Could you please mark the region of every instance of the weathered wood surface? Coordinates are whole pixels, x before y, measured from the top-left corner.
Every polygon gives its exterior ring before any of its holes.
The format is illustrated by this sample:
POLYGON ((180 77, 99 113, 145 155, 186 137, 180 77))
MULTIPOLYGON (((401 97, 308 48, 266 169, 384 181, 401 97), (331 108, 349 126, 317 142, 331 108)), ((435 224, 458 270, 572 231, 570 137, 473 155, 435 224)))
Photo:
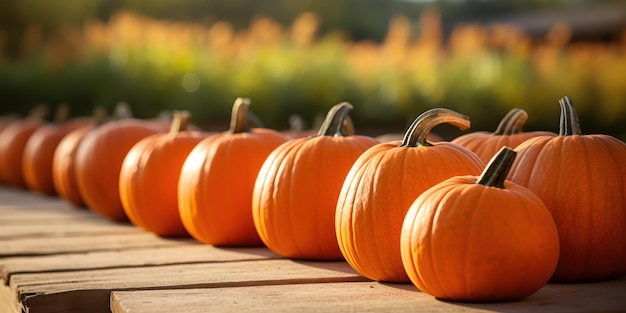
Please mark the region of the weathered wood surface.
POLYGON ((128 224, 112 222, 88 210, 75 208, 56 198, 45 197, 25 191, 0 188, 0 313, 79 312, 165 312, 248 311, 331 312, 343 311, 454 312, 544 312, 626 312, 626 279, 594 284, 549 284, 533 295, 519 302, 495 304, 465 304, 440 301, 420 292, 411 284, 396 285, 372 282, 359 275, 346 262, 307 262, 282 259, 265 247, 249 248, 220 248, 201 244, 190 238, 161 238, 128 224))
POLYGON ((567 312, 626 312, 626 278, 618 281, 589 284, 549 284, 534 294, 520 301, 507 303, 464 303, 441 301, 421 292, 410 284, 386 284, 374 282, 363 282, 257 286, 249 287, 201 289, 136 291, 113 292, 111 298, 111 312, 116 313, 162 313, 175 312, 198 313, 210 311, 217 312, 430 312, 455 313, 488 312, 550 312, 554 313, 567 312))

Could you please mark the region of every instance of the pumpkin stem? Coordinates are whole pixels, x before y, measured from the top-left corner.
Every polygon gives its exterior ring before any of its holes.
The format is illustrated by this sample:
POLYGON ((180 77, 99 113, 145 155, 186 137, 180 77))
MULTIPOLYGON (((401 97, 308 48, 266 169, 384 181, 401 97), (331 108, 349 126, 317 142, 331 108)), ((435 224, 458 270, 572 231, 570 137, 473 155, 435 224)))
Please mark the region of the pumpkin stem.
POLYGON ((304 125, 304 121, 300 115, 296 114, 293 114, 288 117, 289 129, 292 131, 304 131, 305 126, 304 125))
POLYGON ((190 112, 188 111, 180 111, 176 110, 172 112, 172 119, 171 126, 169 132, 171 135, 175 135, 181 132, 182 131, 186 131, 189 123, 190 117, 190 112))
POLYGON ((516 157, 516 152, 507 146, 501 148, 499 152, 492 158, 477 181, 477 183, 482 185, 504 189, 504 183, 516 157))
POLYGON ((107 119, 107 113, 104 107, 100 105, 98 105, 93 108, 93 112, 92 114, 94 118, 94 124, 96 127, 101 125, 105 123, 107 119))
POLYGON ((510 110, 506 115, 501 121, 493 135, 511 135, 521 133, 524 125, 528 117, 528 115, 523 109, 515 108, 510 110))
POLYGON ((353 107, 350 103, 346 102, 342 102, 333 106, 329 111, 318 132, 316 136, 348 136, 354 134, 354 127, 352 122, 348 115, 349 111, 351 111, 353 107))
POLYGON ((54 122, 58 125, 64 124, 67 120, 69 116, 70 109, 67 103, 62 103, 56 108, 55 113, 54 122))
POLYGON ((443 108, 435 108, 427 111, 418 116, 409 127, 404 136, 400 147, 433 146, 426 139, 432 128, 440 124, 447 123, 455 126, 462 130, 467 130, 470 126, 470 119, 466 116, 451 110, 443 108))
POLYGON ((566 96, 560 99, 559 102, 561 108, 560 119, 560 127, 559 136, 582 135, 582 131, 580 125, 576 110, 572 101, 569 97, 566 96))
POLYGON ((48 113, 48 109, 46 105, 46 104, 41 103, 32 108, 29 112, 27 116, 27 118, 31 119, 40 120, 44 119, 45 117, 48 113))
POLYGON ((114 109, 114 118, 117 119, 122 119, 133 118, 134 116, 131 108, 129 104, 121 101, 117 103, 114 109))
POLYGON ((231 116, 230 127, 228 132, 232 134, 238 133, 249 132, 250 130, 250 118, 249 111, 250 99, 247 98, 237 97, 233 105, 231 116))

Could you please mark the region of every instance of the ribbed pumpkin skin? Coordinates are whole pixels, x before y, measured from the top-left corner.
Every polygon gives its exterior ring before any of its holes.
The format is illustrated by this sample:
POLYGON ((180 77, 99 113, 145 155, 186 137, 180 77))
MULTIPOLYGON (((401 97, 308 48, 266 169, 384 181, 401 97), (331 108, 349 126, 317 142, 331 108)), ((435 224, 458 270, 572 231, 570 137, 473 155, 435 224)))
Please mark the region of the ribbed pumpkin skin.
POLYGON ((501 147, 509 147, 514 148, 525 141, 531 138, 541 136, 556 136, 556 134, 545 131, 535 131, 533 132, 525 132, 509 135, 494 135, 493 133, 485 132, 475 132, 463 135, 452 140, 452 142, 463 146, 474 152, 485 164, 496 154, 501 147))
POLYGON ((370 148, 358 158, 346 178, 338 200, 336 216, 336 229, 338 242, 344 257, 353 268, 363 275, 374 280, 394 282, 408 282, 409 278, 403 268, 400 253, 400 233, 407 210, 416 197, 430 187, 452 176, 465 175, 479 175, 484 166, 483 162, 472 152, 458 145, 442 141, 429 146, 411 147, 399 147, 396 142, 378 144, 370 148))
POLYGON ((509 175, 510 179, 534 191, 544 202, 553 216, 559 232, 561 249, 559 261, 552 280, 566 282, 581 282, 605 280, 617 278, 626 274, 626 178, 626 144, 611 136, 602 134, 590 135, 583 135, 573 103, 567 96, 559 101, 561 109, 559 136, 553 137, 539 137, 530 139, 516 148, 518 155, 509 175))
POLYGON ((133 119, 123 119, 116 121, 112 121, 100 126, 87 134, 82 140, 76 153, 76 175, 80 193, 88 207, 95 212, 114 221, 128 220, 119 197, 119 176, 123 160, 130 149, 140 140, 150 135, 164 131, 164 129, 150 122, 133 119))
POLYGON ((119 193, 125 212, 133 224, 161 236, 188 236, 180 218, 178 206, 178 182, 183 164, 190 152, 208 134, 200 132, 189 132, 185 131, 177 134, 155 134, 141 140, 131 148, 125 158, 120 172, 119 193))
POLYGON ((510 173, 510 179, 533 190, 544 202, 552 214, 556 222, 561 240, 561 252, 559 263, 552 279, 556 281, 573 282, 596 281, 617 278, 626 274, 626 208, 626 144, 610 136, 604 135, 571 135, 573 136, 539 137, 530 139, 517 147, 518 157, 510 173))
POLYGON ((335 234, 335 213, 337 201, 344 179, 356 159, 367 149, 378 142, 372 138, 363 136, 317 136, 310 138, 294 139, 283 144, 274 150, 268 157, 258 175, 253 194, 253 215, 255 226, 263 242, 272 250, 282 256, 289 258, 323 260, 332 260, 343 259, 335 234))
POLYGON ((47 195, 56 195, 57 193, 54 185, 52 169, 53 165, 53 156, 58 145, 65 135, 78 128, 83 127, 93 122, 92 118, 76 118, 66 122, 65 124, 47 124, 37 129, 29 138, 24 149, 23 162, 22 166, 24 181, 27 187, 32 190, 47 195))
POLYGON ((407 212, 401 235, 401 253, 404 266, 412 282, 422 291, 441 299, 476 302, 493 301, 511 301, 523 298, 535 292, 547 283, 556 266, 559 253, 559 241, 556 226, 546 207, 533 192, 522 186, 506 181, 503 189, 476 184, 477 176, 463 176, 448 179, 430 188, 419 196, 407 212))
POLYGON ((220 246, 248 246, 263 245, 254 226, 252 215, 252 192, 257 175, 264 161, 271 152, 287 139, 278 132, 267 129, 252 129, 251 131, 236 133, 226 132, 210 136, 204 139, 191 151, 182 168, 178 188, 180 216, 184 226, 191 236, 200 242, 220 246))
POLYGON ((496 130, 492 133, 482 131, 465 134, 456 138, 451 142, 459 144, 473 151, 486 165, 490 160, 502 147, 508 147, 513 149, 526 140, 538 136, 556 136, 556 134, 551 132, 543 131, 523 132, 523 127, 529 115, 523 110, 518 108, 514 108, 508 112, 504 118, 500 122, 496 130))
POLYGON ((26 187, 22 171, 24 151, 27 141, 36 130, 45 124, 44 120, 27 118, 22 120, 16 121, 7 126, 0 134, 0 175, 4 178, 1 180, 15 187, 22 188, 26 187))
POLYGON ((76 175, 75 164, 76 152, 81 141, 88 132, 95 128, 92 125, 79 128, 68 133, 59 143, 54 153, 52 163, 52 173, 53 183, 58 195, 69 202, 76 207, 85 207, 85 202, 80 194, 76 175))

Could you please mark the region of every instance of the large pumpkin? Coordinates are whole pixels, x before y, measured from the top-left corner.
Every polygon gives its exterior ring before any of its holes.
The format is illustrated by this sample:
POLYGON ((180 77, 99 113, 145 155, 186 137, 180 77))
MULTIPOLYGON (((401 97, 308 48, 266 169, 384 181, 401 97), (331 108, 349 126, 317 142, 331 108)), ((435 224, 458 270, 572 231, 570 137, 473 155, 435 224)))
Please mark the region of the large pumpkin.
POLYGON ((188 235, 181 221, 178 206, 178 183, 182 166, 189 153, 208 133, 187 130, 190 117, 190 113, 175 111, 173 115, 170 132, 162 134, 155 134, 142 139, 132 147, 126 156, 122 165, 119 182, 119 191, 124 210, 132 223, 146 230, 161 236, 184 236, 188 235))
POLYGON ((1 180, 7 184, 20 188, 26 188, 22 169, 24 152, 27 141, 36 130, 46 124, 44 117, 47 112, 46 106, 40 105, 32 109, 28 117, 12 122, 0 132, 0 172, 1 180))
POLYGON ((252 194, 255 180, 264 161, 273 150, 288 139, 276 131, 263 128, 250 128, 248 115, 249 99, 237 98, 234 104, 229 130, 203 139, 190 153, 183 165, 178 188, 179 210, 184 227, 192 237, 203 243, 222 246, 263 245, 255 228, 252 216, 252 194))
POLYGON ((75 164, 76 177, 80 194, 89 208, 95 212, 114 221, 122 221, 127 219, 119 194, 119 176, 123 160, 130 149, 140 140, 150 135, 166 131, 162 126, 151 122, 133 118, 127 118, 108 122, 88 132, 82 139, 76 151, 75 164))
POLYGON ((506 115, 500 122, 496 130, 492 133, 481 131, 473 132, 462 135, 452 140, 452 142, 462 145, 471 150, 479 156, 486 164, 498 150, 505 146, 514 148, 529 138, 540 136, 556 136, 553 132, 541 131, 524 132, 523 127, 528 118, 528 114, 522 109, 516 108, 509 111, 506 115))
POLYGON ((505 146, 493 159, 481 176, 454 176, 428 189, 417 198, 408 211, 403 224, 400 245, 403 264, 412 282, 422 291, 438 298, 457 301, 511 301, 523 298, 535 292, 547 283, 555 269, 559 254, 559 238, 555 223, 546 207, 536 194, 525 187, 505 180, 516 153, 505 146))
POLYGON ((46 195, 57 195, 53 180, 53 156, 58 145, 65 135, 74 130, 88 125, 93 123, 93 119, 90 117, 69 118, 69 106, 62 104, 57 109, 56 115, 54 123, 49 123, 37 129, 29 138, 25 146, 23 155, 22 166, 24 181, 28 188, 46 195))
POLYGON ((344 180, 353 163, 364 151, 378 142, 370 137, 342 133, 342 125, 353 105, 344 102, 335 106, 329 111, 325 121, 316 136, 291 140, 277 147, 266 159, 254 185, 252 212, 256 229, 264 243, 272 250, 282 256, 290 258, 324 260, 343 259, 336 240, 334 219, 338 195, 344 180))
POLYGON ((559 262, 553 277, 554 281, 574 282, 595 281, 617 278, 626 275, 626 144, 612 136, 601 134, 583 135, 579 123, 573 103, 566 97, 560 100, 561 111, 559 135, 555 137, 543 136, 529 139, 516 148, 519 154, 510 174, 510 179, 533 190, 544 202, 554 217, 559 232, 561 248, 559 262))
POLYGON ((459 145, 443 141, 432 144, 426 141, 426 137, 432 128, 443 123, 449 123, 466 130, 470 125, 469 118, 450 110, 440 108, 430 110, 417 117, 406 133, 402 143, 394 142, 380 143, 370 148, 356 160, 345 180, 338 201, 336 215, 336 233, 340 249, 348 263, 361 274, 373 280, 396 282, 408 282, 409 278, 403 268, 400 253, 400 233, 403 221, 410 204, 426 189, 450 177, 458 175, 479 175, 484 166, 483 162, 471 151, 459 145))

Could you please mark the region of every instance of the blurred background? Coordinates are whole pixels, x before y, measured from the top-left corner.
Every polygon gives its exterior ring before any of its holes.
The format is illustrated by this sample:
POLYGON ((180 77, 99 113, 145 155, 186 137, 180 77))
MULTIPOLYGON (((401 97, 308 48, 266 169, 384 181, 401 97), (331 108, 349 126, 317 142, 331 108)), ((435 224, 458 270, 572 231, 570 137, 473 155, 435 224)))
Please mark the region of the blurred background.
MULTIPOLYGON (((351 114, 358 133, 373 135, 389 132, 402 132, 417 115, 433 107, 447 107, 470 117, 473 130, 493 131, 502 117, 512 108, 522 108, 530 114, 525 130, 546 130, 558 132, 559 98, 570 95, 576 105, 584 133, 604 133, 626 140, 626 2, 621 0, 539 0, 517 1, 461 0, 264 0, 1 0, 0 5, 0 114, 16 113, 23 116, 34 106, 43 102, 52 110, 61 103, 68 103, 74 116, 91 114, 96 104, 110 110, 119 102, 129 103, 136 117, 151 118, 166 110, 183 109, 192 112, 192 122, 208 130, 225 130, 235 97, 250 97, 252 110, 268 128, 287 129, 289 116, 297 113, 308 127, 316 127, 331 106, 345 100, 355 105, 351 114)), ((461 133, 437 128, 446 138, 461 133)))

